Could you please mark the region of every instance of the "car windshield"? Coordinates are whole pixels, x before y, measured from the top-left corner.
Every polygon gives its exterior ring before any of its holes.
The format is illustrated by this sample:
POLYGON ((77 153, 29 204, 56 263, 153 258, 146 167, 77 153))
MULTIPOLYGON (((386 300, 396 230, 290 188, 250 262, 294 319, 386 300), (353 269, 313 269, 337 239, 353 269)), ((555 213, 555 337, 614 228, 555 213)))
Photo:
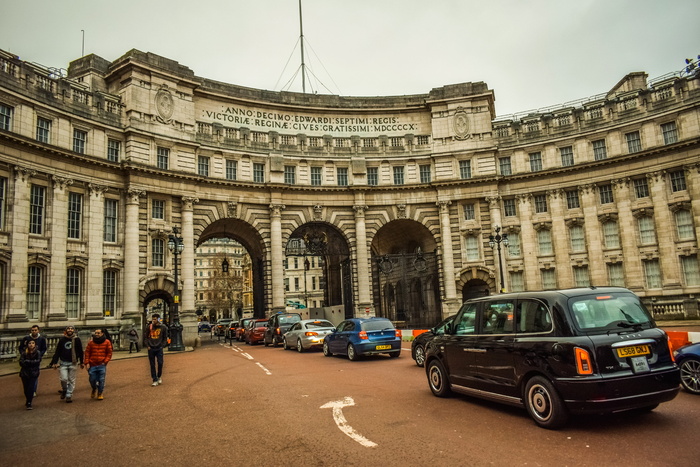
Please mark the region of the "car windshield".
POLYGON ((306 328, 310 329, 313 328, 318 328, 333 327, 332 323, 328 321, 313 321, 315 322, 310 322, 306 324, 306 328))
POLYGON ((593 330, 608 331, 614 331, 633 328, 651 327, 652 318, 644 306, 635 295, 628 293, 607 293, 603 294, 594 294, 570 299, 570 307, 573 312, 574 318, 579 328, 586 331, 593 330))
POLYGON ((300 316, 296 315, 290 315, 286 316, 280 316, 279 320, 280 324, 291 324, 300 321, 300 316))
POLYGON ((373 320, 369 321, 366 321, 361 324, 362 331, 378 331, 390 329, 394 329, 393 324, 388 320, 373 320))

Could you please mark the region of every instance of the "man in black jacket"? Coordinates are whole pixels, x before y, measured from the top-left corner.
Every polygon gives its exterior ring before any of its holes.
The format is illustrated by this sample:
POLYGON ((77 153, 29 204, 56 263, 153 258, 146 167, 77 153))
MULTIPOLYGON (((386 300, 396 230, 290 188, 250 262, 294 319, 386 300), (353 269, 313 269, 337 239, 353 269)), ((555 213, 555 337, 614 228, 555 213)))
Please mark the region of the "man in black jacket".
POLYGON ((150 366, 152 381, 152 386, 157 386, 162 383, 163 357, 163 350, 168 344, 168 330, 166 326, 159 322, 160 314, 153 314, 151 323, 146 329, 144 337, 144 343, 148 350, 148 357, 150 366))
POLYGON ((27 347, 28 341, 35 341, 37 348, 42 358, 47 350, 47 342, 45 337, 40 334, 40 329, 38 325, 33 325, 30 330, 30 334, 24 337, 19 346, 19 353, 23 352, 27 347))
POLYGON ((72 396, 75 386, 78 368, 83 369, 83 349, 81 340, 75 333, 74 325, 65 327, 64 335, 59 340, 56 346, 56 350, 49 365, 53 368, 59 368, 59 376, 62 388, 61 399, 65 399, 67 403, 72 402, 72 396))

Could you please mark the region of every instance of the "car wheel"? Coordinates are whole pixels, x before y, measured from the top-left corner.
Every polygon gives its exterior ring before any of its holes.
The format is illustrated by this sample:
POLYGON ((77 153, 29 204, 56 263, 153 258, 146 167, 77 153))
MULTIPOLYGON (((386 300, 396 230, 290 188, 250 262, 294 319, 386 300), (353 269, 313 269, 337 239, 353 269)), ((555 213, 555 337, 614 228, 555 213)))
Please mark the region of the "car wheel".
POLYGON ((300 339, 298 339, 297 342, 296 348, 299 353, 302 353, 304 350, 302 343, 300 339))
POLYGON ((282 341, 283 349, 284 350, 288 350, 291 348, 287 345, 287 341, 286 338, 283 338, 283 343, 282 341))
POLYGON ((418 345, 415 349, 414 358, 416 365, 420 367, 423 367, 425 363, 425 350, 423 346, 422 345, 418 345))
POLYGON ((450 385, 449 378, 443 364, 438 360, 432 360, 428 366, 427 371, 428 380, 430 388, 433 394, 438 397, 447 397, 451 395, 452 391, 450 385))
POLYGON ((692 394, 700 395, 700 359, 692 358, 688 358, 681 363, 680 367, 681 383, 684 389, 692 394))
POLYGON ((324 356, 329 357, 330 357, 333 355, 330 351, 328 342, 324 341, 323 346, 323 352, 324 356))
POLYGON ((272 336, 271 340, 271 344, 273 347, 277 347, 279 343, 278 342, 275 336, 272 336))
POLYGON ((263 337, 263 342, 265 347, 266 345, 266 347, 270 344, 267 341, 266 337, 263 337))
POLYGON ((401 351, 400 350, 398 351, 389 353, 389 356, 392 358, 398 358, 400 355, 401 351))
POLYGON ((352 361, 356 361, 359 359, 359 355, 356 353, 355 348, 352 344, 349 344, 347 348, 347 353, 348 359, 352 361))
POLYGON ((549 380, 540 376, 535 376, 528 381, 525 388, 525 405, 530 415, 537 424, 543 428, 554 429, 558 428, 564 425, 568 418, 568 413, 561 398, 549 380))

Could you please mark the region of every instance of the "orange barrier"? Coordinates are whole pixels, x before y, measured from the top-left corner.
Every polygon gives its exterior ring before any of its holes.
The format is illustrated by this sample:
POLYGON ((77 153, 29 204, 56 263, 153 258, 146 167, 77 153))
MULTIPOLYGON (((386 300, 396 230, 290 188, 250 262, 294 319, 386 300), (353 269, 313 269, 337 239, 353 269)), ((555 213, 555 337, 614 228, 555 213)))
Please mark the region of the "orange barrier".
POLYGON ((666 331, 667 335, 668 334, 671 345, 672 350, 676 350, 681 347, 690 343, 691 343, 689 339, 688 332, 678 331, 666 331))
POLYGON ((412 334, 414 338, 423 333, 429 331, 427 330, 414 330, 413 329, 412 334))

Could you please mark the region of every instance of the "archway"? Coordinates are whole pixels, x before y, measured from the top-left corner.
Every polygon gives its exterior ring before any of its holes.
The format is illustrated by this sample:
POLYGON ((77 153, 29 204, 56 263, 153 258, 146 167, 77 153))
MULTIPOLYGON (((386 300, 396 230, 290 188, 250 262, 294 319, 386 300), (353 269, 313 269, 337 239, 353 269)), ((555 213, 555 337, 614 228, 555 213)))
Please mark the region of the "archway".
POLYGON ((457 284, 462 290, 462 301, 489 295, 497 291, 494 272, 484 267, 477 267, 463 270, 460 274, 460 279, 457 284))

